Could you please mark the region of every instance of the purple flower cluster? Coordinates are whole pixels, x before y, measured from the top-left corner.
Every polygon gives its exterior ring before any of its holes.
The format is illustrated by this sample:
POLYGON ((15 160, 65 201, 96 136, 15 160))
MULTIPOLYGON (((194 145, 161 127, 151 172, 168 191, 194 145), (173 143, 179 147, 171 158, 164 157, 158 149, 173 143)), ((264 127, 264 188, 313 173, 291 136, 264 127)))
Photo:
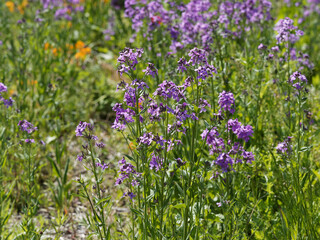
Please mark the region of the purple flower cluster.
MULTIPOLYGON (((247 142, 253 134, 252 126, 248 125, 244 125, 236 119, 228 119, 224 129, 228 136, 227 141, 218 131, 216 126, 210 129, 211 130, 206 129, 202 132, 201 137, 206 143, 209 147, 209 155, 217 155, 217 158, 213 161, 212 165, 216 165, 219 166, 222 172, 227 172, 233 170, 233 165, 237 163, 241 163, 245 162, 251 164, 254 160, 254 156, 252 152, 245 151, 241 143, 236 141, 231 141, 231 139, 234 139, 229 133, 235 134, 239 140, 242 139, 247 142)), ((221 115, 221 109, 229 112, 234 113, 234 105, 235 101, 232 93, 223 91, 219 96, 219 101, 220 109, 217 115, 221 115)))
POLYGON ((123 73, 127 73, 136 69, 135 67, 138 63, 138 58, 142 58, 141 57, 143 53, 143 48, 134 50, 129 48, 125 48, 124 50, 120 52, 120 56, 118 57, 118 61, 120 64, 120 65, 118 70, 121 76, 123 73))
POLYGON ((43 6, 44 9, 50 9, 57 8, 55 11, 55 19, 65 19, 69 21, 73 20, 72 19, 71 14, 77 12, 81 11, 81 13, 84 9, 84 7, 80 5, 80 0, 67 0, 66 2, 66 6, 63 0, 41 0, 41 2, 43 6))
POLYGON ((290 144, 292 137, 287 137, 287 139, 285 139, 285 141, 279 143, 276 147, 277 152, 279 153, 286 154, 290 154, 291 149, 292 151, 292 146, 290 144))
POLYGON ((13 105, 14 100, 10 97, 9 99, 5 99, 2 95, 2 92, 7 92, 7 86, 6 86, 2 83, 0 83, 0 101, 2 101, 7 108, 13 105))
POLYGON ((307 83, 307 78, 299 72, 297 71, 293 73, 290 77, 288 81, 290 84, 298 90, 302 89, 303 85, 307 83))
POLYGON ((162 1, 142 0, 144 1, 127 0, 125 3, 125 16, 131 19, 132 23, 132 28, 138 33, 143 26, 148 25, 147 33, 144 33, 144 37, 152 38, 154 30, 164 25, 171 37, 170 55, 176 53, 178 49, 181 49, 189 45, 195 45, 210 51, 210 45, 213 41, 214 34, 222 34, 222 36, 227 36, 240 37, 244 27, 245 31, 249 31, 254 23, 261 28, 263 22, 271 20, 270 9, 271 11, 271 3, 266 0, 259 1, 249 0, 235 2, 229 1, 224 1, 218 5, 218 9, 214 9, 215 6, 208 0, 193 0, 185 4, 184 3, 171 1, 166 4, 162 1), (216 29, 220 27, 220 32, 216 29))
POLYGON ((150 63, 148 63, 148 67, 144 70, 142 71, 145 72, 145 75, 149 75, 153 77, 153 78, 157 77, 155 76, 158 75, 158 71, 156 67, 155 68, 154 64, 150 63))
POLYGON ((157 172, 162 168, 163 164, 163 159, 158 156, 156 156, 153 152, 151 158, 150 163, 149 165, 151 170, 155 170, 157 172))
MULTIPOLYGON (((219 98, 218 102, 221 109, 223 110, 227 112, 227 111, 231 113, 232 115, 235 111, 234 104, 235 104, 235 100, 233 94, 234 93, 224 91, 219 94, 219 98)), ((221 110, 220 109, 220 114, 221 112, 221 110)))
MULTIPOLYGON (((188 62, 184 59, 186 58, 181 58, 178 62, 178 68, 177 70, 182 72, 187 71, 187 70, 191 65, 193 66, 198 65, 196 69, 193 70, 197 73, 197 79, 200 79, 205 80, 209 77, 214 75, 212 74, 217 72, 216 68, 212 65, 208 64, 207 58, 208 54, 205 50, 196 48, 191 49, 188 54, 190 58, 188 62)), ((190 82, 185 85, 185 87, 190 86, 190 82)), ((200 83, 201 82, 197 83, 200 84, 200 83)))
POLYGON ((139 183, 137 180, 141 175, 141 173, 138 173, 135 169, 135 168, 131 163, 127 163, 124 157, 118 162, 119 166, 119 176, 116 181, 115 185, 119 185, 123 183, 126 179, 129 179, 131 181, 131 185, 134 186, 139 185, 139 183))
POLYGON ((158 87, 154 93, 155 96, 159 96, 163 97, 164 100, 170 99, 171 98, 179 102, 180 100, 185 98, 184 91, 183 93, 184 89, 185 88, 177 86, 176 84, 171 81, 169 81, 165 80, 164 82, 158 85, 158 87))
POLYGON ((29 134, 33 133, 35 131, 39 129, 36 127, 31 123, 26 120, 22 120, 20 121, 19 121, 18 125, 21 131, 24 131, 28 133, 29 134))
POLYGON ((232 170, 235 163, 241 163, 244 161, 251 164, 254 160, 254 156, 252 152, 246 152, 239 142, 232 144, 230 140, 226 143, 224 139, 220 135, 215 126, 215 128, 210 129, 212 130, 205 129, 201 135, 202 139, 207 141, 206 142, 210 148, 210 152, 209 150, 210 155, 219 154, 216 160, 213 161, 212 165, 217 165, 221 168, 222 172, 226 172, 232 170), (231 148, 228 147, 231 146, 231 148), (226 150, 229 149, 229 151, 226 150))
POLYGON ((223 24, 225 28, 223 34, 225 36, 241 37, 242 31, 242 27, 244 24, 244 30, 249 31, 252 27, 253 24, 260 24, 265 21, 271 21, 271 15, 270 13, 271 9, 271 2, 266 0, 258 1, 250 0, 246 0, 241 2, 234 1, 222 1, 219 7, 217 12, 218 18, 217 20, 219 24, 223 24), (233 27, 237 29, 235 31, 233 27))
POLYGON ((284 19, 282 19, 276 24, 275 29, 278 33, 278 34, 276 37, 278 43, 289 42, 293 43, 299 40, 300 37, 304 34, 303 31, 299 30, 298 27, 294 26, 293 23, 294 23, 293 20, 287 17, 284 19))
MULTIPOLYGON (((124 104, 120 103, 116 103, 113 108, 113 111, 117 112, 116 113, 116 118, 112 126, 112 128, 122 131, 125 129, 127 124, 135 122, 134 118, 136 114, 136 112, 130 108, 142 108, 142 106, 145 100, 142 96, 138 100, 138 107, 137 105, 137 101, 136 94, 139 94, 139 92, 143 92, 144 93, 147 88, 149 88, 147 84, 141 80, 137 80, 132 81, 130 85, 124 82, 121 82, 118 86, 118 88, 122 88, 125 92, 124 97, 124 103, 126 103, 126 107, 124 104)), ((142 123, 143 119, 141 115, 139 118, 142 123)))
MULTIPOLYGON (((37 130, 39 129, 36 127, 31 123, 26 120, 21 120, 20 122, 19 120, 18 126, 21 131, 25 132, 29 135, 30 135, 37 130)), ((28 144, 35 143, 35 140, 33 139, 28 139, 30 138, 23 140, 28 144)), ((41 141, 40 142, 41 144, 41 141)))
MULTIPOLYGON (((90 123, 80 121, 80 122, 76 128, 75 132, 77 137, 83 137, 87 139, 89 141, 94 141, 94 146, 99 149, 101 149, 105 147, 105 145, 102 141, 98 142, 98 137, 94 135, 93 134, 94 129, 94 125, 90 123)), ((92 154, 89 152, 93 150, 89 148, 89 144, 87 141, 86 143, 82 145, 83 151, 82 149, 81 154, 77 155, 77 160, 81 162, 89 156, 92 154)), ((109 165, 103 162, 105 161, 101 161, 102 162, 96 162, 96 167, 100 167, 103 170, 107 169, 109 165)), ((96 161, 100 161, 100 160, 97 159, 96 161)))
POLYGON ((154 134, 153 136, 152 132, 148 132, 150 133, 146 133, 138 139, 138 143, 141 144, 143 144, 149 146, 152 144, 154 138, 154 134))
POLYGON ((215 153, 220 153, 225 150, 225 144, 223 138, 219 137, 220 134, 219 133, 216 129, 217 128, 214 128, 209 131, 208 129, 205 129, 201 135, 201 136, 204 141, 205 139, 207 144, 210 148, 210 155, 212 155, 215 153))
POLYGON ((248 142, 249 141, 251 136, 253 135, 253 131, 252 126, 248 125, 244 125, 236 119, 235 120, 231 119, 229 119, 228 122, 228 128, 230 131, 231 129, 233 133, 237 135, 238 139, 242 139, 246 141, 244 142, 248 142))
POLYGON ((90 133, 91 132, 94 130, 94 126, 92 124, 85 122, 80 121, 79 125, 77 126, 75 131, 76 135, 76 136, 80 137, 85 135, 82 134, 84 134, 86 129, 88 129, 90 133))

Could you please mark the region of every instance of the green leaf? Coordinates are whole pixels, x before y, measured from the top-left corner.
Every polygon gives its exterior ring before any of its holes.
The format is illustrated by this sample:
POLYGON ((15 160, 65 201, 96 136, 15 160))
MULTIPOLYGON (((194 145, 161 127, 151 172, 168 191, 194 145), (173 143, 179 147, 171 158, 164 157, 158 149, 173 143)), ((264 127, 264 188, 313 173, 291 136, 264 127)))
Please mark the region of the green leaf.
POLYGON ((186 204, 182 203, 178 204, 177 204, 173 206, 170 207, 178 209, 185 208, 186 208, 186 204))

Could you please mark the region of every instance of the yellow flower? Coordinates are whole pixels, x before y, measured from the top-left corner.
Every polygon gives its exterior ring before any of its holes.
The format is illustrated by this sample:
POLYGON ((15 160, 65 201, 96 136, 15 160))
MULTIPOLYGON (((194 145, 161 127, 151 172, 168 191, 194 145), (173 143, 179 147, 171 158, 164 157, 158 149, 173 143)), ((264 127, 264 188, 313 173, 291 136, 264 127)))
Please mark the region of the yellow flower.
POLYGON ((14 12, 14 8, 15 4, 11 1, 7 1, 5 4, 8 8, 10 12, 14 12))

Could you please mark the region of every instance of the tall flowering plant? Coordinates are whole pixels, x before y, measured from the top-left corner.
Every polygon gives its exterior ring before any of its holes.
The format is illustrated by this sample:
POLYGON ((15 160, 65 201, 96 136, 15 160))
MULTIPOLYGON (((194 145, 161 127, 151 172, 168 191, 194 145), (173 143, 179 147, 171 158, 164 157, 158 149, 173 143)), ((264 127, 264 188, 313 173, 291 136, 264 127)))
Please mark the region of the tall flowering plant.
POLYGON ((94 135, 94 125, 90 123, 84 122, 80 122, 75 131, 77 137, 82 138, 84 141, 81 147, 81 152, 77 156, 77 160, 82 163, 84 167, 88 172, 92 174, 94 181, 87 180, 81 176, 77 180, 81 187, 79 191, 79 196, 88 201, 89 207, 90 205, 91 214, 87 214, 88 225, 93 229, 95 234, 101 239, 110 239, 110 230, 106 222, 108 216, 107 214, 110 201, 110 196, 108 196, 105 189, 103 185, 103 177, 104 171, 108 168, 108 164, 104 160, 99 158, 98 151, 105 147, 105 144, 101 141, 99 141, 98 137, 94 135))
POLYGON ((123 196, 129 198, 133 215, 131 233, 132 237, 139 236, 158 238, 162 236, 177 236, 181 239, 189 239, 190 235, 199 236, 200 230, 206 228, 204 221, 194 221, 195 218, 204 218, 204 199, 208 197, 206 190, 200 187, 203 181, 212 181, 219 176, 223 178, 232 174, 236 170, 236 166, 243 164, 251 164, 254 159, 253 153, 245 150, 245 143, 249 141, 253 133, 252 127, 242 123, 232 117, 236 110, 236 103, 232 93, 223 91, 216 100, 219 105, 219 111, 214 113, 204 95, 207 82, 216 72, 215 67, 208 62, 207 57, 208 53, 204 50, 195 48, 188 53, 188 60, 183 58, 178 61, 177 73, 184 72, 187 77, 179 84, 166 79, 153 90, 147 83, 149 74, 155 80, 159 71, 149 62, 142 76, 136 69, 143 52, 141 49, 126 49, 120 53, 119 61, 120 65, 119 70, 120 74, 127 74, 131 80, 130 82, 122 81, 118 86, 124 93, 123 102, 115 104, 113 109, 117 115, 112 127, 122 134, 132 154, 124 156, 119 162, 119 169, 116 185, 122 185, 124 192, 123 196), (173 223, 177 228, 172 228, 173 223))

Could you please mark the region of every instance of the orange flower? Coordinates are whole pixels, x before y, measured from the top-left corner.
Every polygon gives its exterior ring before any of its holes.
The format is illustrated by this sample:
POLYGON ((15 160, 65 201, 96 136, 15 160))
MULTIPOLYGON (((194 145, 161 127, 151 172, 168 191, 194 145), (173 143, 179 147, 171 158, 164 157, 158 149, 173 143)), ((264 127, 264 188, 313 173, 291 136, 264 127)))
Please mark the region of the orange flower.
POLYGON ((24 14, 24 10, 28 4, 28 0, 23 0, 21 4, 17 7, 20 13, 23 14, 24 14))
POLYGON ((16 92, 12 89, 9 90, 9 95, 11 96, 16 92))
POLYGON ((71 44, 66 44, 66 48, 70 50, 73 50, 74 48, 75 47, 71 44))
POLYGON ((51 46, 49 43, 45 43, 44 48, 46 50, 47 50, 52 47, 51 46))
POLYGON ((129 147, 131 150, 137 149, 136 148, 133 142, 130 142, 129 147))
POLYGON ((82 41, 80 40, 79 39, 75 45, 76 49, 81 49, 85 47, 85 43, 82 41))
POLYGON ((14 12, 14 6, 15 6, 14 2, 10 1, 7 1, 5 4, 8 8, 10 12, 14 12))
POLYGON ((21 4, 21 6, 25 8, 28 4, 28 0, 23 0, 21 4))
POLYGON ((58 49, 57 48, 53 48, 52 51, 53 55, 56 56, 58 55, 58 49))
POLYGON ((28 82, 30 83, 28 84, 35 85, 38 83, 37 80, 32 80, 28 82))
POLYGON ((85 59, 86 55, 90 54, 91 52, 91 48, 85 47, 87 48, 83 48, 78 52, 76 53, 75 58, 78 59, 85 59))

